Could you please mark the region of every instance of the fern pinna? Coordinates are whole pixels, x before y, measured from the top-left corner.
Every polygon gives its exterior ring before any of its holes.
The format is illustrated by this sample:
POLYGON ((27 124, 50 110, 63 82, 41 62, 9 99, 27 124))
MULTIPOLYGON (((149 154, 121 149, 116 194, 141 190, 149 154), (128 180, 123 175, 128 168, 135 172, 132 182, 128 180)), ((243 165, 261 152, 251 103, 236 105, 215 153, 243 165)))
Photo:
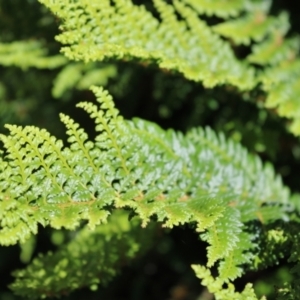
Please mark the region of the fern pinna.
MULTIPOLYGON (((298 237, 297 233, 299 197, 291 194, 269 164, 264 165, 259 158, 250 154, 243 147, 208 128, 193 128, 185 134, 171 130, 165 131, 155 124, 141 119, 126 120, 120 116, 109 93, 102 88, 93 85, 92 89, 101 107, 88 102, 81 102, 77 106, 85 110, 94 121, 97 134, 95 140, 90 140, 83 128, 67 115, 60 114, 61 121, 65 124, 69 144, 65 145, 45 130, 30 126, 24 127, 6 125, 10 135, 0 135, 4 146, 0 164, 0 245, 7 246, 19 243, 24 246, 38 232, 38 225, 59 229, 77 230, 74 238, 56 252, 38 256, 26 269, 14 272, 16 281, 10 286, 16 294, 34 299, 65 295, 75 289, 88 286, 93 290, 112 279, 119 269, 131 259, 150 248, 158 229, 188 224, 207 244, 207 265, 193 265, 196 274, 218 299, 257 299, 251 284, 247 284, 243 292, 236 292, 232 282, 247 270, 262 268, 275 264, 283 257, 289 256, 294 265, 293 272, 298 275, 298 237), (217 274, 212 276, 216 267, 217 274)), ((299 38, 283 39, 288 30, 287 14, 282 14, 278 17, 268 16, 270 2, 238 0, 224 6, 224 1, 211 1, 173 0, 172 5, 160 0, 152 1, 160 17, 155 17, 145 8, 124 0, 104 1, 60 1, 40 0, 62 20, 62 33, 56 38, 65 45, 61 51, 71 60, 93 62, 107 59, 132 60, 144 65, 155 64, 161 69, 180 73, 187 79, 202 83, 208 89, 222 84, 248 92, 260 84, 261 92, 266 96, 265 107, 278 107, 278 114, 292 118, 292 132, 299 134, 298 114, 300 107, 294 100, 298 90, 299 60, 295 55, 299 47, 299 38), (244 60, 237 59, 235 51, 239 44, 249 44, 254 41, 252 53, 244 60), (213 15, 224 18, 224 22, 210 27, 198 14, 213 15), (290 92, 288 98, 285 92, 287 88, 290 92)), ((280 297, 297 295, 297 285, 288 284, 278 289, 280 297)), ((74 63, 73 70, 86 68, 74 63)), ((63 88, 58 86, 54 93, 58 95, 63 88)))

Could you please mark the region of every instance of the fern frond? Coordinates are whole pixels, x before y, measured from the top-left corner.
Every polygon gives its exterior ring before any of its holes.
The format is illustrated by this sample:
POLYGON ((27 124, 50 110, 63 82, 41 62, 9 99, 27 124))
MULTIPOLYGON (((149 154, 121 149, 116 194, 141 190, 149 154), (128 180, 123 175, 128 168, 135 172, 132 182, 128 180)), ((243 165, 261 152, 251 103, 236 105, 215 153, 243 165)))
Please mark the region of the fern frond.
POLYGON ((46 55, 46 51, 39 42, 35 41, 17 41, 19 42, 5 43, 0 43, 0 64, 4 66, 16 66, 22 68, 24 71, 30 67, 42 68, 53 69, 61 66, 65 64, 67 60, 64 56, 58 55, 47 57, 46 55))
POLYGON ((282 61, 278 64, 267 69, 262 76, 263 78, 262 82, 263 82, 265 88, 269 93, 266 100, 266 107, 273 108, 277 109, 278 114, 285 117, 291 118, 292 122, 290 126, 291 131, 296 135, 300 135, 300 103, 298 99, 299 92, 300 74, 299 69, 300 63, 300 59, 295 57, 296 52, 292 50, 289 52, 289 56, 286 60, 282 61))
MULTIPOLYGON (((145 241, 151 240, 156 221, 169 228, 189 223, 207 244, 207 266, 193 266, 197 275, 218 299, 257 299, 251 285, 247 285, 241 293, 236 292, 231 282, 242 274, 249 265, 259 268, 275 264, 287 253, 282 248, 291 249, 290 262, 295 264, 291 271, 299 278, 299 195, 292 196, 269 164, 264 165, 259 158, 251 155, 242 147, 210 129, 195 128, 185 134, 163 129, 152 123, 138 119, 124 120, 115 107, 111 95, 105 90, 92 86, 92 90, 96 96, 98 105, 86 102, 77 104, 95 121, 96 137, 92 142, 83 128, 66 114, 60 114, 60 119, 65 124, 68 141, 65 145, 45 130, 30 126, 5 125, 10 134, 0 136, 4 146, 0 159, 0 245, 23 244, 24 260, 29 260, 33 250, 31 237, 37 234, 39 225, 74 230, 87 223, 88 228, 78 229, 76 238, 54 254, 50 253, 38 258, 26 269, 15 273, 17 280, 12 286, 17 294, 34 298, 60 295, 82 286, 88 286, 93 289, 111 279, 122 265, 138 253, 145 241), (218 276, 213 278, 210 269, 217 266, 218 276), (277 229, 277 224, 286 225, 287 229, 277 229), (132 222, 122 209, 128 210, 132 222)), ((61 33, 57 38, 64 46, 62 52, 69 58, 78 62, 67 65, 61 72, 54 85, 53 95, 58 97, 71 88, 85 88, 91 84, 105 84, 109 78, 116 75, 116 69, 111 64, 99 70, 97 62, 109 59, 136 62, 144 66, 154 64, 164 71, 181 74, 187 79, 202 83, 207 88, 223 85, 231 85, 242 90, 256 89, 267 95, 263 105, 292 120, 291 130, 300 136, 300 105, 297 97, 300 92, 299 37, 286 38, 289 28, 288 14, 269 16, 271 1, 225 0, 175 0, 171 1, 153 0, 154 13, 127 0, 71 1, 38 0, 53 11, 62 20, 61 33), (247 45, 252 52, 246 59, 240 59, 239 45, 247 45), (218 22, 218 18, 200 18, 199 14, 225 18, 216 26, 209 26, 209 22, 218 22)), ((0 64, 7 66, 55 68, 66 64, 66 59, 60 56, 48 57, 40 44, 33 42, 19 42, 14 44, 0 44, 0 64)), ((280 297, 294 297, 300 290, 291 283, 279 289, 280 297)), ((0 86, 0 96, 5 95, 5 88, 0 86)))
MULTIPOLYGON (((231 299, 240 300, 259 300, 255 294, 252 284, 247 284, 244 289, 241 293, 235 291, 235 289, 233 285, 229 283, 225 289, 223 286, 224 282, 218 278, 214 279, 209 270, 202 266, 198 265, 191 265, 196 274, 196 276, 202 280, 201 283, 205 286, 207 286, 209 291, 214 294, 216 300, 233 300, 231 299)), ((267 300, 263 296, 260 300, 267 300)))
POLYGON ((253 47, 253 53, 246 58, 249 62, 261 65, 276 65, 283 61, 287 60, 291 58, 292 53, 298 53, 300 46, 300 41, 299 37, 295 37, 287 39, 285 39, 281 32, 278 31, 271 34, 269 38, 265 41, 253 47))
POLYGON ((241 232, 242 223, 240 222, 239 217, 235 214, 239 214, 239 210, 230 209, 226 209, 223 213, 222 217, 217 220, 212 226, 206 234, 202 234, 202 238, 209 243, 208 252, 208 260, 207 267, 212 267, 218 259, 228 256, 229 252, 234 249, 239 241, 239 235, 241 232))
POLYGON ((129 222, 128 215, 123 212, 116 212, 109 219, 109 223, 97 227, 94 231, 84 228, 77 232, 75 238, 55 252, 50 252, 44 255, 39 255, 26 269, 14 271, 15 281, 9 287, 18 295, 32 299, 40 299, 44 297, 56 297, 68 294, 74 290, 79 288, 88 287, 92 290, 96 290, 98 286, 107 284, 120 271, 121 267, 128 265, 131 259, 144 253, 151 245, 154 235, 155 227, 151 226, 142 230, 139 223, 136 219, 129 222))
MULTIPOLYGON (((242 276, 243 272, 244 274, 243 266, 250 265, 253 260, 254 256, 250 249, 255 252, 256 245, 254 241, 254 236, 245 231, 239 234, 239 239, 236 244, 235 248, 227 254, 224 260, 220 261, 218 269, 219 274, 219 278, 225 282, 229 282, 229 281, 242 276)), ((240 229, 245 229, 244 227, 240 229)))
POLYGON ((82 89, 88 89, 92 85, 105 86, 110 78, 116 77, 117 72, 116 71, 116 67, 112 65, 104 65, 100 66, 93 63, 88 64, 78 63, 71 63, 64 67, 61 71, 57 76, 54 81, 52 91, 52 95, 56 98, 61 98, 65 93, 73 88, 82 89))
POLYGON ((48 0, 39 1, 48 7, 63 20, 62 28, 64 32, 56 37, 64 46, 61 51, 69 58, 74 60, 91 61, 100 61, 110 58, 125 60, 137 59, 142 63, 156 63, 160 68, 182 73, 189 79, 203 82, 205 86, 212 87, 218 84, 230 83, 244 89, 250 88, 255 84, 253 70, 237 60, 228 43, 223 41, 218 35, 214 34, 211 28, 203 21, 199 19, 195 11, 179 1, 174 1, 174 7, 159 0, 153 1, 160 15, 161 23, 142 6, 133 5, 130 1, 115 0, 112 5, 109 1, 105 1, 89 3, 85 1, 77 2, 67 1, 63 3, 54 3, 48 0), (182 17, 183 21, 177 21, 176 12, 182 17))
POLYGON ((280 228, 272 229, 267 230, 265 229, 264 231, 259 233, 260 237, 260 241, 258 247, 259 251, 256 256, 252 268, 257 270, 258 269, 266 268, 268 266, 273 266, 279 263, 281 259, 289 255, 290 247, 290 242, 286 233, 280 228), (275 248, 277 255, 274 255, 275 248))
POLYGON ((216 16, 225 18, 237 16, 245 7, 246 0, 235 0, 228 2, 229 1, 219 0, 184 0, 187 4, 191 5, 195 10, 201 14, 205 14, 209 16, 216 15, 216 16))
POLYGON ((213 27, 214 31, 225 37, 229 38, 238 44, 250 45, 251 40, 257 42, 262 41, 264 37, 270 33, 283 27, 287 27, 289 23, 287 14, 284 13, 280 16, 276 18, 272 16, 267 16, 267 12, 259 10, 260 11, 255 11, 245 16, 219 24, 213 27))
MULTIPOLYGON (((31 233, 36 234, 38 224, 49 225, 54 228, 74 229, 79 226, 81 220, 87 220, 90 229, 106 221, 108 216, 114 208, 123 207, 129 209, 140 218, 144 227, 154 217, 166 227, 171 227, 186 223, 196 224, 197 229, 210 245, 208 249, 208 265, 211 266, 223 259, 225 264, 229 264, 233 253, 238 248, 243 249, 243 244, 249 246, 248 240, 253 240, 253 236, 242 232, 247 223, 254 220, 267 224, 276 219, 288 219, 289 200, 290 195, 270 166, 263 166, 260 160, 249 155, 245 149, 231 141, 226 141, 223 135, 217 135, 211 130, 193 129, 186 136, 171 130, 165 131, 156 125, 142 120, 125 121, 118 113, 109 94, 102 89, 92 87, 100 103, 101 111, 96 105, 84 102, 77 105, 86 110, 95 121, 98 134, 94 142, 90 141, 84 130, 68 116, 61 114, 61 120, 66 124, 70 147, 65 146, 44 130, 29 126, 23 128, 11 125, 7 125, 11 135, 0 135, 7 152, 1 160, 0 187, 1 191, 0 212, 0 243, 4 246, 28 239, 31 233)), ((246 252, 238 256, 238 264, 250 262, 246 252)), ((239 271, 229 273, 230 278, 239 275, 239 271)))
POLYGON ((257 85, 263 83, 263 91, 267 93, 266 107, 274 108, 278 106, 278 112, 280 116, 292 118, 291 131, 296 135, 300 134, 299 105, 297 98, 299 84, 290 70, 287 76, 295 81, 291 84, 281 81, 272 80, 272 85, 270 89, 270 74, 276 73, 278 66, 282 70, 292 56, 297 53, 299 46, 299 38, 295 38, 282 42, 289 28, 288 14, 284 12, 277 17, 268 15, 271 1, 250 2, 246 1, 237 1, 228 3, 224 11, 224 1, 210 1, 174 0, 172 6, 160 0, 152 1, 160 16, 160 20, 156 18, 142 6, 133 5, 130 1, 114 0, 89 3, 85 1, 57 3, 47 0, 39 0, 62 19, 63 23, 61 27, 63 31, 57 38, 64 46, 61 51, 70 59, 88 62, 93 61, 102 61, 106 59, 129 60, 139 61, 142 65, 156 64, 162 69, 181 73, 188 79, 203 83, 207 87, 213 87, 217 85, 230 84, 244 90, 252 89, 257 85), (245 61, 239 61, 235 56, 231 43, 224 40, 221 36, 227 37, 237 45, 242 44, 249 45, 251 41, 255 41, 252 52, 245 61), (198 13, 221 15, 228 19, 230 15, 237 18, 227 20, 214 26, 209 26, 199 18, 198 13), (262 64, 266 67, 271 63, 274 67, 258 73, 249 63, 262 64))

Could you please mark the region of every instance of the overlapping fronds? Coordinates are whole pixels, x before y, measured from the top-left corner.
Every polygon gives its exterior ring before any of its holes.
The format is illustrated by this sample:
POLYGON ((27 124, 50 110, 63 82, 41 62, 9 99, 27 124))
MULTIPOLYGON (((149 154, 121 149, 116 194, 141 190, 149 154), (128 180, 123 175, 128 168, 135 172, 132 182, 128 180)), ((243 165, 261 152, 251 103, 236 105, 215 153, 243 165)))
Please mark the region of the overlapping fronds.
POLYGON ((52 93, 55 98, 61 98, 65 92, 72 88, 87 89, 92 85, 106 85, 109 78, 116 76, 116 68, 112 65, 107 65, 97 66, 93 63, 88 64, 78 63, 73 63, 67 64, 68 60, 65 56, 61 55, 48 56, 46 50, 39 41, 18 41, 20 42, 6 43, 0 43, 0 64, 6 67, 13 66, 18 67, 25 70, 31 67, 42 69, 52 69, 64 66, 53 83, 52 93))
POLYGON ((297 97, 299 93, 299 69, 298 64, 299 37, 286 38, 290 26, 287 13, 283 12, 278 16, 269 15, 271 1, 213 1, 173 0, 172 5, 160 0, 152 1, 159 14, 159 19, 155 17, 142 6, 133 5, 130 1, 117 0, 113 1, 73 1, 55 2, 47 0, 39 0, 50 8, 62 21, 62 32, 57 38, 64 46, 61 51, 70 59, 84 61, 101 61, 106 59, 129 60, 137 60, 144 65, 155 63, 162 69, 182 73, 185 78, 200 82, 207 87, 225 84, 233 85, 243 90, 249 90, 259 85, 267 96, 265 103, 266 108, 277 108, 278 115, 292 119, 291 130, 296 135, 300 135, 300 123, 299 119, 300 103, 297 97), (200 14, 222 16, 225 20, 211 27, 197 15, 200 14), (252 53, 244 60, 238 60, 234 53, 241 44, 248 45, 252 53), (286 74, 279 77, 273 74, 286 74), (256 69, 258 63, 260 68, 256 69))
MULTIPOLYGON (((218 300, 235 299, 257 299, 251 285, 247 285, 242 293, 237 293, 230 282, 244 273, 246 267, 258 268, 276 264, 285 253, 282 249, 288 244, 292 250, 290 261, 297 264, 292 271, 299 275, 299 238, 291 226, 285 234, 273 224, 292 220, 299 224, 297 213, 291 213, 299 208, 299 197, 291 195, 269 164, 263 165, 259 158, 251 155, 241 146, 208 128, 195 128, 184 134, 169 130, 165 131, 155 124, 140 119, 124 120, 114 106, 111 96, 104 89, 92 88, 101 107, 84 101, 78 104, 95 121, 96 137, 92 142, 83 128, 67 115, 60 115, 68 136, 68 146, 45 130, 30 126, 5 125, 10 134, 0 136, 4 146, 0 160, 0 245, 6 246, 24 242, 37 233, 38 225, 75 230, 87 222, 88 228, 79 229, 75 239, 55 253, 39 257, 26 269, 15 273, 18 279, 12 287, 19 295, 33 297, 58 295, 83 286, 89 286, 93 289, 109 280, 124 261, 136 255, 143 240, 143 233, 151 232, 154 221, 169 228, 187 223, 198 232, 201 239, 208 243, 206 266, 194 266, 197 275, 218 300), (110 216, 116 210, 129 210, 132 224, 125 220, 125 215, 110 216), (217 267, 217 277, 211 275, 211 267, 217 267), (96 256, 101 263, 91 265, 96 256)), ((72 87, 85 88, 91 84, 103 84, 116 75, 115 66, 107 65, 101 70, 96 62, 110 59, 136 62, 145 66, 154 64, 166 72, 180 73, 187 79, 202 83, 206 89, 218 85, 230 85, 246 91, 259 87, 265 96, 264 107, 275 108, 279 115, 292 119, 291 130, 300 136, 300 103, 298 99, 300 89, 299 36, 286 38, 290 26, 286 12, 274 17, 269 15, 270 1, 175 0, 171 1, 153 0, 153 7, 148 10, 127 0, 71 1, 38 0, 54 12, 62 22, 61 33, 57 38, 64 46, 61 51, 69 58, 76 61, 63 69, 53 85, 53 96, 59 97, 72 87), (239 53, 240 45, 248 46, 250 53, 244 60, 239 53), (224 18, 220 23, 210 26, 210 15, 224 18)), ((7 66, 54 68, 66 65, 67 60, 61 56, 47 57, 40 44, 33 42, 19 42, 10 44, 0 44, 0 64, 7 66)), ((278 291, 283 296, 296 294, 299 290, 291 285, 278 291)), ((0 87, 0 97, 6 92, 0 87)))
MULTIPOLYGON (((212 276, 210 270, 202 266, 196 265, 191 266, 195 272, 197 277, 201 279, 201 283, 205 286, 207 286, 210 291, 214 294, 216 300, 229 300, 233 299, 238 300, 258 300, 253 288, 252 284, 247 284, 244 289, 241 293, 235 291, 235 288, 233 284, 229 283, 225 289, 224 286, 224 281, 218 278, 216 279, 212 276)), ((260 300, 267 300, 263 296, 260 300)))
POLYGON ((39 255, 25 270, 19 270, 14 272, 15 282, 11 285, 11 289, 18 295, 25 296, 31 299, 39 299, 47 297, 61 296, 68 294, 74 290, 79 288, 88 287, 93 290, 96 290, 99 284, 103 285, 109 282, 118 272, 120 268, 128 264, 131 259, 145 252, 153 242, 155 227, 150 225, 147 229, 141 229, 137 219, 128 221, 128 214, 123 212, 115 212, 109 219, 108 223, 97 227, 93 232, 86 227, 77 232, 73 240, 55 252, 50 252, 44 255, 39 255))
POLYGON ((267 224, 275 220, 287 218, 286 210, 289 206, 289 192, 283 185, 270 166, 263 166, 259 159, 248 154, 245 149, 231 141, 226 141, 222 134, 217 135, 210 129, 195 129, 184 135, 170 130, 164 131, 155 124, 137 119, 130 121, 125 121, 114 107, 111 96, 104 90, 94 87, 93 89, 101 105, 101 110, 92 103, 83 102, 77 105, 86 110, 95 121, 98 134, 95 141, 90 141, 82 128, 69 117, 62 114, 60 119, 66 124, 70 147, 65 146, 44 130, 30 126, 22 128, 14 125, 7 125, 11 135, 0 135, 6 149, 1 161, 0 186, 1 190, 0 213, 0 244, 7 245, 26 240, 31 234, 37 233, 37 224, 48 225, 54 228, 74 229, 79 226, 81 220, 87 220, 91 229, 106 221, 113 208, 127 208, 140 217, 144 227, 154 218, 167 227, 171 227, 187 223, 195 224, 203 239, 209 243, 208 252, 208 267, 212 266, 218 261, 223 260, 219 271, 223 279, 232 279, 242 274, 239 265, 250 262, 249 250, 255 246, 255 233, 247 233, 247 223, 257 219, 263 224, 267 224))

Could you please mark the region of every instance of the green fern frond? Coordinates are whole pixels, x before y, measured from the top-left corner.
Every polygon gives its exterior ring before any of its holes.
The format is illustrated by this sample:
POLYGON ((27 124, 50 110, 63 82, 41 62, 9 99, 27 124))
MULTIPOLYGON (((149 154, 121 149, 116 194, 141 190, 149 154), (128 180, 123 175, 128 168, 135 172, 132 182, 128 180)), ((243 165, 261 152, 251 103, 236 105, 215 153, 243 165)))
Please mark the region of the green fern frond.
POLYGON ((209 16, 216 15, 216 16, 225 18, 237 16, 245 7, 246 0, 235 0, 228 2, 230 1, 218 0, 185 0, 183 1, 190 5, 200 14, 205 14, 209 16))
POLYGON ((249 62, 261 65, 276 65, 283 61, 285 61, 291 58, 293 53, 298 53, 300 46, 300 40, 298 36, 293 38, 285 39, 281 32, 277 31, 270 35, 270 37, 264 42, 253 47, 253 53, 246 58, 249 62))
POLYGON ((200 14, 204 14, 209 16, 214 15, 227 19, 230 17, 234 17, 245 12, 249 13, 257 11, 265 12, 265 13, 269 11, 271 4, 271 0, 261 1, 234 0, 230 1, 222 0, 196 0, 198 1, 192 0, 182 0, 193 7, 200 14))
POLYGON ((88 64, 78 63, 71 63, 64 67, 61 71, 57 76, 54 81, 52 91, 52 95, 56 98, 60 98, 67 92, 73 88, 81 89, 88 89, 91 85, 95 85, 104 86, 107 84, 109 79, 115 77, 117 74, 116 67, 112 65, 104 65, 100 66, 93 63, 88 64))
POLYGON ((237 44, 249 45, 252 40, 258 42, 264 40, 262 39, 275 30, 281 31, 280 28, 285 28, 289 25, 288 18, 287 14, 284 13, 280 16, 276 18, 272 16, 267 16, 265 11, 258 10, 240 18, 221 23, 213 27, 214 31, 225 37, 229 38, 237 44))
POLYGON ((274 229, 265 230, 262 232, 260 232, 260 241, 258 247, 259 250, 254 260, 254 264, 253 264, 252 268, 257 270, 258 269, 266 268, 268 266, 273 266, 279 263, 281 259, 289 255, 290 247, 290 242, 286 233, 281 229, 278 228, 274 229), (273 254, 276 248, 276 255, 273 254))
POLYGON ((90 228, 94 229, 98 225, 106 221, 108 216, 114 208, 123 207, 129 209, 140 218, 144 227, 154 217, 166 227, 171 227, 187 223, 195 224, 203 239, 208 240, 208 265, 212 267, 216 262, 224 259, 224 264, 231 265, 231 272, 227 273, 230 279, 240 275, 236 265, 250 263, 246 252, 239 255, 237 261, 231 262, 233 253, 255 239, 252 235, 244 233, 246 224, 256 219, 266 225, 276 219, 288 219, 289 200, 290 195, 270 166, 263 166, 260 160, 249 155, 245 149, 231 141, 226 141, 223 135, 217 135, 211 130, 193 129, 186 136, 171 130, 165 131, 156 125, 142 120, 125 121, 118 113, 109 94, 101 88, 92 87, 102 109, 91 103, 83 102, 77 105, 86 110, 95 121, 98 134, 94 142, 90 141, 84 130, 68 116, 61 114, 61 119, 67 127, 69 147, 65 146, 44 130, 30 126, 22 128, 14 125, 7 125, 11 135, 0 135, 6 149, 1 162, 0 185, 1 192, 0 211, 0 244, 7 245, 26 240, 32 233, 37 234, 37 224, 48 225, 58 229, 62 227, 73 229, 79 226, 81 220, 87 220, 90 228))
POLYGON ((156 18, 142 6, 133 5, 130 1, 114 0, 89 3, 85 1, 57 3, 47 0, 39 0, 62 19, 62 33, 56 37, 64 46, 61 51, 70 59, 88 62, 101 61, 108 59, 139 61, 142 65, 156 64, 162 69, 182 73, 185 78, 203 83, 204 87, 213 87, 217 85, 228 84, 233 85, 243 90, 253 89, 256 85, 263 84, 263 89, 267 94, 266 107, 273 108, 279 107, 277 111, 280 116, 292 118, 291 131, 296 135, 300 134, 300 122, 298 117, 300 108, 297 98, 299 84, 291 70, 286 69, 288 77, 294 79, 294 85, 269 78, 279 68, 281 73, 291 57, 298 52, 299 44, 299 38, 283 40, 289 28, 288 15, 284 12, 277 17, 268 15, 272 1, 260 1, 256 2, 238 1, 228 3, 224 11, 224 1, 210 1, 174 0, 172 6, 160 0, 153 1, 154 5, 158 12, 160 20, 156 18), (242 44, 249 45, 251 41, 256 42, 252 48, 253 52, 246 60, 240 61, 236 58, 233 50, 236 45, 242 44), (225 17, 225 21, 214 26, 209 26, 199 18, 198 13, 225 17), (274 67, 258 72, 250 63, 263 64, 265 68, 270 64, 274 67), (221 36, 227 37, 231 41, 225 41, 221 36), (235 15, 235 19, 228 18, 235 15), (270 79, 272 84, 270 89, 270 79))
POLYGON ((222 217, 217 220, 212 226, 206 234, 202 234, 202 238, 209 243, 208 252, 208 260, 207 267, 212 267, 218 259, 228 256, 229 252, 236 248, 237 244, 239 241, 239 236, 242 230, 242 224, 239 217, 239 211, 235 209, 229 209, 224 210, 222 217))
POLYGON ((50 252, 44 255, 38 255, 26 269, 14 271, 15 282, 10 285, 15 294, 32 299, 39 299, 47 297, 56 297, 68 294, 74 290, 79 288, 88 287, 92 290, 96 290, 98 286, 107 284, 120 271, 121 267, 128 265, 133 258, 144 253, 150 246, 153 241, 155 226, 150 226, 146 229, 141 229, 139 223, 136 219, 129 222, 128 215, 123 212, 116 212, 109 219, 109 223, 104 225, 98 226, 94 231, 84 228, 77 232, 75 238, 55 252, 50 252))
POLYGON ((286 60, 282 61, 278 64, 267 69, 262 76, 262 80, 264 87, 269 93, 266 99, 266 107, 273 108, 277 109, 278 114, 282 116, 287 117, 292 119, 290 126, 290 130, 296 135, 300 135, 300 103, 298 99, 299 92, 300 72, 299 73, 300 59, 295 57, 296 51, 292 50, 288 54, 289 56, 286 60))
POLYGON ((280 240, 281 244, 283 244, 282 239, 285 243, 285 247, 282 247, 287 253, 289 256, 288 262, 290 263, 291 267, 289 273, 293 276, 289 282, 285 282, 282 286, 275 286, 277 293, 276 295, 278 300, 288 299, 295 300, 299 298, 300 288, 299 281, 300 271, 299 256, 300 258, 299 247, 300 243, 299 224, 299 217, 297 214, 297 218, 296 222, 291 222, 284 227, 284 231, 281 235, 277 234, 276 238, 280 240))
POLYGON ((137 59, 143 64, 155 63, 162 69, 183 73, 186 78, 197 81, 201 81, 206 87, 212 87, 218 84, 229 83, 244 89, 250 88, 255 84, 253 70, 236 59, 233 52, 228 43, 223 41, 218 35, 214 34, 211 28, 203 21, 199 19, 197 13, 179 1, 174 1, 174 7, 160 0, 155 0, 154 4, 160 14, 161 22, 152 15, 142 6, 137 6, 128 1, 116 0, 113 6, 109 1, 105 1, 89 3, 85 1, 77 2, 54 3, 47 0, 40 0, 63 20, 63 32, 56 38, 63 44, 68 46, 62 47, 62 52, 69 58, 73 60, 92 61, 101 61, 105 59, 112 58, 123 60, 133 60, 137 59), (184 20, 178 21, 176 14, 177 12, 184 20))
MULTIPOLYGON (((250 283, 238 294, 231 282, 250 269, 258 269, 277 264, 281 258, 288 256, 296 280, 278 288, 279 297, 295 299, 298 294, 299 262, 299 195, 291 195, 270 164, 263 164, 259 158, 250 154, 243 147, 208 128, 193 128, 185 134, 171 130, 164 130, 157 125, 140 119, 124 120, 115 107, 111 95, 103 89, 94 86, 90 88, 96 96, 98 104, 83 102, 78 104, 95 122, 96 137, 92 141, 85 130, 68 115, 59 114, 69 140, 65 144, 43 129, 31 126, 5 125, 10 133, 0 135, 4 148, 0 156, 0 245, 8 246, 20 243, 23 261, 29 261, 33 252, 35 236, 40 225, 58 229, 77 230, 75 238, 56 252, 39 256, 28 268, 15 272, 16 281, 11 286, 16 294, 33 298, 62 295, 80 287, 87 286, 94 290, 111 279, 126 262, 148 248, 157 227, 170 228, 185 225, 195 229, 201 239, 207 242, 207 266, 193 266, 197 275, 218 300, 235 299, 257 299, 250 283), (218 271, 215 277, 211 272, 215 267, 218 271)), ((152 0, 153 6, 148 10, 127 0, 71 1, 38 0, 54 12, 62 20, 61 33, 57 38, 64 46, 62 51, 68 58, 77 61, 70 64, 60 55, 48 57, 41 44, 34 42, 22 42, 0 45, 0 64, 7 66, 50 68, 64 67, 55 81, 52 92, 55 97, 60 97, 72 88, 85 89, 92 84, 105 84, 117 74, 116 65, 97 63, 104 60, 132 61, 144 66, 155 65, 165 72, 180 73, 186 79, 202 83, 206 89, 225 84, 229 91, 233 86, 245 91, 255 89, 255 93, 241 94, 241 98, 248 98, 256 93, 265 95, 262 105, 291 120, 290 128, 295 135, 300 135, 300 89, 299 36, 287 38, 289 27, 288 15, 284 12, 277 16, 269 15, 272 1, 224 0, 174 0, 170 1, 152 0), (246 45, 250 53, 245 59, 241 45, 246 45), (214 27, 208 24, 218 22, 214 27)), ((0 85, 0 98, 5 100, 6 87, 0 85)))
MULTIPOLYGON (((240 300, 259 300, 255 294, 254 290, 251 284, 247 284, 244 289, 241 293, 235 291, 235 289, 233 285, 229 283, 226 288, 222 288, 224 283, 220 278, 214 279, 209 270, 202 266, 198 265, 192 265, 192 267, 195 272, 197 277, 201 279, 202 285, 207 286, 209 291, 214 294, 216 300, 233 300, 231 299, 240 300)), ((267 300, 263 296, 260 300, 267 300)))
POLYGON ((24 70, 28 69, 30 67, 53 69, 61 66, 65 64, 67 60, 64 56, 58 55, 47 57, 46 54, 47 54, 45 50, 39 42, 35 41, 17 41, 19 42, 5 43, 0 43, 0 64, 4 66, 15 66, 19 67, 24 70))
POLYGON ((52 90, 52 94, 55 98, 59 98, 62 97, 65 92, 69 89, 74 87, 80 79, 82 75, 82 65, 78 63, 72 63, 74 64, 69 64, 64 68, 62 70, 55 79, 52 90))
MULTIPOLYGON (((243 267, 245 265, 249 266, 254 259, 253 254, 249 249, 255 252, 256 251, 255 247, 256 247, 254 236, 245 231, 239 234, 239 239, 234 249, 228 253, 224 260, 220 261, 218 269, 220 279, 222 279, 225 283, 236 278, 241 277, 244 272, 243 267)), ((244 229, 246 228, 241 228, 244 229)))
POLYGON ((299 58, 297 58, 300 47, 300 39, 298 35, 291 38, 287 38, 284 36, 288 33, 289 25, 287 14, 283 13, 276 19, 276 26, 273 27, 268 35, 267 39, 260 44, 253 47, 253 53, 247 57, 247 61, 266 67, 259 75, 259 81, 263 84, 263 88, 267 93, 265 104, 267 108, 275 109, 280 116, 290 118, 292 121, 290 125, 290 130, 296 135, 300 135, 300 122, 299 118, 300 114, 300 103, 298 99, 300 74, 299 73, 299 58))

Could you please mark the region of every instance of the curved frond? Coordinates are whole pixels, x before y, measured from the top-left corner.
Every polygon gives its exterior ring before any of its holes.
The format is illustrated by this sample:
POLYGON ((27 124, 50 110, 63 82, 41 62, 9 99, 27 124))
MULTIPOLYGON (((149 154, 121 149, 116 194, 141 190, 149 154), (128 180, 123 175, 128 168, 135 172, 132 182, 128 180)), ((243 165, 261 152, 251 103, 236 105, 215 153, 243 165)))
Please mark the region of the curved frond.
MULTIPOLYGON (((195 224, 202 237, 209 243, 208 252, 208 265, 211 266, 224 258, 224 264, 229 264, 234 252, 249 246, 249 240, 254 240, 252 234, 245 234, 246 224, 256 219, 266 225, 276 219, 287 219, 290 195, 270 166, 263 166, 259 159, 250 155, 239 145, 231 141, 226 141, 222 134, 218 135, 209 129, 195 129, 184 135, 170 130, 164 131, 155 124, 137 119, 126 122, 118 113, 109 94, 101 88, 92 87, 102 109, 91 103, 83 102, 77 105, 86 110, 95 121, 98 134, 95 141, 90 141, 84 130, 68 116, 62 114, 61 119, 67 127, 69 147, 65 146, 44 130, 30 126, 22 128, 17 126, 7 125, 11 135, 0 135, 6 149, 1 162, 0 185, 1 192, 0 211, 0 243, 5 246, 27 239, 31 233, 37 233, 37 224, 48 225, 54 228, 62 228, 73 229, 79 226, 81 220, 87 220, 90 229, 106 221, 113 208, 123 207, 129 209, 140 218, 144 227, 154 217, 166 227, 172 227, 187 223, 195 224)), ((231 267, 250 262, 246 252, 237 256, 238 260, 233 263, 231 267)), ((231 279, 239 275, 238 270, 228 273, 231 279)))

